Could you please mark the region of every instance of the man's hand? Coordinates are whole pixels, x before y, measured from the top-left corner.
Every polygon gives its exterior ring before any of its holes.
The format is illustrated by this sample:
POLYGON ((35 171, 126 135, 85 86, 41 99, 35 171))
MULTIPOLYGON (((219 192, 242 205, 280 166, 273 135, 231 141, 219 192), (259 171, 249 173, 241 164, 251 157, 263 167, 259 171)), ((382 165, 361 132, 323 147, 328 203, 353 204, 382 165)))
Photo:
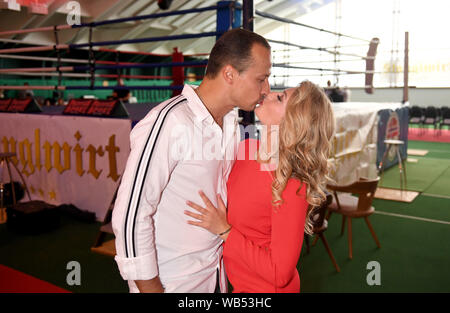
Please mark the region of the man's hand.
POLYGON ((154 278, 149 280, 136 280, 135 282, 138 288, 141 293, 164 293, 164 289, 159 278, 159 275, 154 278))

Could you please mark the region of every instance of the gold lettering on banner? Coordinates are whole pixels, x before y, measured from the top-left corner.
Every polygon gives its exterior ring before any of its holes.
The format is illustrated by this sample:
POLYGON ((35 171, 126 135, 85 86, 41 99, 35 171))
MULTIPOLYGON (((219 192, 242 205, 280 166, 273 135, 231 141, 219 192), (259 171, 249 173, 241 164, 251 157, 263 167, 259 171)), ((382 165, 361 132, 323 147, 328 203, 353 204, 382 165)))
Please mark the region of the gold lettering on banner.
POLYGON ((109 142, 105 149, 108 153, 109 165, 109 173, 107 177, 111 177, 112 181, 117 181, 119 177, 118 173, 117 172, 117 166, 116 153, 120 151, 119 147, 115 146, 115 135, 113 135, 109 138, 109 142))
POLYGON ((70 169, 70 155, 71 147, 65 142, 62 147, 56 142, 55 141, 53 145, 54 159, 54 166, 57 171, 61 174, 65 171, 70 169), (61 164, 61 150, 63 151, 64 165, 61 164))
POLYGON ((103 170, 98 171, 96 168, 96 154, 103 156, 104 154, 104 152, 101 146, 98 146, 100 147, 96 149, 94 146, 90 145, 89 145, 86 150, 87 151, 89 152, 89 168, 88 173, 92 174, 97 180, 103 170))
POLYGON ((44 168, 48 171, 46 172, 50 172, 53 167, 52 165, 51 156, 51 152, 52 148, 51 144, 47 141, 46 140, 43 146, 45 155, 44 166, 44 168))
MULTIPOLYGON (((83 176, 86 171, 83 165, 83 157, 87 152, 89 161, 87 173, 91 174, 95 179, 99 178, 104 169, 97 168, 97 163, 98 157, 103 157, 107 151, 109 171, 107 177, 114 181, 118 180, 120 176, 118 172, 117 161, 117 155, 121 150, 115 143, 116 135, 114 134, 109 137, 106 145, 100 145, 96 147, 90 143, 86 149, 80 144, 81 134, 78 130, 74 135, 77 141, 75 146, 71 146, 68 142, 62 142, 55 141, 52 143, 47 140, 42 140, 40 128, 36 128, 33 135, 34 143, 28 137, 19 142, 13 137, 9 137, 4 136, 0 138, 0 151, 6 153, 10 152, 18 155, 10 159, 17 167, 20 162, 21 166, 20 171, 27 177, 43 169, 50 173, 54 167, 59 174, 72 170, 72 164, 71 159, 75 160, 74 169, 78 176, 83 176)), ((39 193, 44 198, 44 192, 35 188, 35 193, 39 193)))
POLYGON ((56 200, 56 194, 54 190, 52 190, 48 193, 49 195, 50 200, 56 200))
POLYGON ((40 129, 35 129, 35 157, 36 165, 35 163, 36 168, 40 171, 42 167, 41 160, 40 141, 40 129))
POLYGON ((28 139, 26 139, 20 142, 19 143, 19 156, 20 162, 23 166, 22 171, 22 173, 28 177, 35 172, 35 168, 33 164, 32 155, 32 149, 31 144, 28 139), (27 166, 28 168, 30 170, 27 170, 27 166))
MULTIPOLYGON (((82 152, 85 150, 77 143, 74 148, 75 154, 75 162, 76 170, 77 174, 81 177, 83 176, 85 172, 83 168, 82 152)), ((77 131, 74 136, 77 140, 78 142, 82 137, 79 131, 77 131)))

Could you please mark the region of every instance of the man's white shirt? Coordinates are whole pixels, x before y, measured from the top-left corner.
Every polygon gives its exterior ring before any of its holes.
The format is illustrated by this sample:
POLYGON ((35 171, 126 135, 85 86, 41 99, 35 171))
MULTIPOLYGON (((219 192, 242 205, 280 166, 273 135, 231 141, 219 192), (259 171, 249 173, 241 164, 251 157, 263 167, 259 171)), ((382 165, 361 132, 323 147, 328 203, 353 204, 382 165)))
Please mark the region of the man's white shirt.
POLYGON ((131 150, 121 182, 113 211, 112 223, 116 239, 116 259, 122 278, 129 281, 130 292, 139 292, 133 280, 147 280, 159 276, 166 292, 213 292, 216 284, 216 270, 220 270, 221 276, 220 283, 222 292, 226 292, 227 287, 222 260, 222 240, 217 236, 202 228, 186 223, 193 218, 184 214, 184 210, 193 210, 185 204, 187 200, 205 206, 198 193, 201 189, 217 208, 217 193, 227 203, 226 182, 236 157, 240 136, 236 113, 233 109, 223 118, 223 130, 219 127, 194 90, 195 86, 185 85, 181 95, 165 101, 150 111, 133 129, 130 135, 131 150))

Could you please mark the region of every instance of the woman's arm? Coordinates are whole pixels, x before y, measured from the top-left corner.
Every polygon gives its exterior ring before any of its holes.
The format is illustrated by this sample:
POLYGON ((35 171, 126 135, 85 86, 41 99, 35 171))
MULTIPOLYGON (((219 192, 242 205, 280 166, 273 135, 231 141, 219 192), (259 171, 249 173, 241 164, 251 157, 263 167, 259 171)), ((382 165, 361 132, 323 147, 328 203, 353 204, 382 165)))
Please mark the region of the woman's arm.
MULTIPOLYGON (((292 179, 288 183, 282 195, 284 200, 283 204, 279 208, 272 210, 272 225, 271 242, 269 248, 260 246, 254 243, 238 230, 234 228, 220 237, 225 241, 224 248, 228 257, 236 256, 236 259, 243 261, 258 275, 263 279, 279 287, 285 286, 291 279, 299 258, 303 241, 304 233, 304 227, 308 205, 305 194, 306 190, 306 186, 304 184, 298 196, 296 193, 300 183, 292 179)), ((188 223, 194 225, 202 227, 215 234, 220 234, 221 230, 227 230, 229 225, 226 221, 226 208, 219 195, 218 198, 219 208, 215 208, 209 200, 204 194, 200 194, 206 206, 205 208, 188 201, 188 205, 197 210, 200 214, 185 211, 185 214, 195 218, 200 221, 188 221, 188 223)))
POLYGON ((228 224, 227 220, 227 216, 226 207, 220 195, 218 193, 217 198, 218 208, 216 208, 209 199, 203 192, 204 191, 199 191, 199 194, 205 204, 205 208, 198 205, 189 201, 186 202, 186 204, 195 209, 198 213, 194 213, 186 210, 184 212, 185 214, 194 218, 199 221, 188 221, 188 225, 189 224, 201 227, 206 229, 212 233, 217 235, 225 241, 231 229, 231 225, 228 224))

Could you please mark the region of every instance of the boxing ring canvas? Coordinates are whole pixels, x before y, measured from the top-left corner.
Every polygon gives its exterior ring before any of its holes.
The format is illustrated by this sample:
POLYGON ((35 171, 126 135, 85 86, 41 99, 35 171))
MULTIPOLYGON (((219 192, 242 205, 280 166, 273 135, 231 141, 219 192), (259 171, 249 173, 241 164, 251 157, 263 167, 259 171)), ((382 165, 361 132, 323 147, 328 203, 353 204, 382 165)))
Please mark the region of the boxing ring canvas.
MULTIPOLYGON (((96 213, 97 220, 103 220, 114 193, 119 183, 121 174, 124 170, 130 147, 129 136, 131 129, 131 120, 127 119, 95 118, 91 117, 33 114, 16 114, 0 113, 0 152, 15 152, 17 156, 13 161, 24 177, 31 195, 32 200, 41 200, 53 204, 72 204, 82 210, 96 213)), ((9 176, 6 169, 2 171, 3 181, 9 181, 9 176)), ((14 181, 22 181, 13 168, 12 174, 14 181)), ((29 201, 27 196, 21 201, 29 201)))

